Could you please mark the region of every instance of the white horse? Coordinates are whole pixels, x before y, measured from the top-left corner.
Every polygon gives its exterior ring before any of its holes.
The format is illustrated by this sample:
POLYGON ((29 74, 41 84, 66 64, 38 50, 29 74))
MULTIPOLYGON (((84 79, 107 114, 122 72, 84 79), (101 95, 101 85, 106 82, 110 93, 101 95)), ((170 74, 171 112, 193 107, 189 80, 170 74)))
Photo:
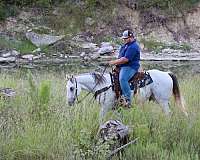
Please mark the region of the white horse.
MULTIPOLYGON (((86 74, 82 74, 75 76, 67 77, 67 86, 66 84, 67 92, 67 100, 69 105, 73 105, 78 98, 79 95, 82 89, 87 91, 90 93, 96 94, 99 90, 104 90, 102 93, 98 94, 96 98, 99 102, 101 104, 100 119, 101 120, 102 120, 107 111, 111 109, 115 104, 116 100, 116 96, 114 91, 112 90, 111 83, 111 79, 110 74, 106 73, 102 75, 98 73, 84 73, 86 74)), ((149 73, 153 81, 154 82, 142 88, 140 88, 137 97, 140 103, 144 103, 146 100, 150 100, 152 99, 154 100, 161 105, 163 110, 166 115, 170 115, 169 100, 172 94, 174 95, 175 99, 176 102, 185 115, 187 115, 187 113, 183 103, 179 88, 178 82, 174 74, 157 70, 148 70, 147 72, 149 73)))

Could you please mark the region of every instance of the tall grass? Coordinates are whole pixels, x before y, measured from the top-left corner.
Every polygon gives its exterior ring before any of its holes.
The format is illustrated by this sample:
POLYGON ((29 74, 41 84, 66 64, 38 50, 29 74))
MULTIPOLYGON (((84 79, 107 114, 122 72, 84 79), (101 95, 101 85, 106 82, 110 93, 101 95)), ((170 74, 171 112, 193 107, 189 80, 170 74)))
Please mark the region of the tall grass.
MULTIPOLYGON (((96 102, 92 102, 92 97, 90 96, 80 104, 77 104, 73 107, 69 107, 66 103, 64 74, 58 74, 52 73, 44 74, 30 73, 24 74, 18 72, 10 74, 1 73, 0 80, 0 88, 6 87, 10 87, 15 89, 17 93, 16 97, 8 99, 0 98, 0 159, 15 160, 30 159, 28 160, 41 159, 59 160, 64 159, 105 159, 110 151, 108 144, 102 144, 98 141, 97 132, 99 126, 98 117, 100 108, 96 102)), ((173 113, 171 117, 166 117, 162 112, 161 108, 156 103, 148 103, 142 108, 134 104, 135 108, 128 110, 120 109, 120 116, 110 111, 104 120, 119 118, 122 122, 130 127, 130 139, 140 138, 137 143, 126 148, 122 159, 153 159, 151 160, 169 159, 178 160, 199 159, 200 147, 200 89, 199 85, 200 81, 200 76, 195 76, 181 81, 180 86, 190 114, 188 118, 184 117, 182 113, 175 107, 173 98, 171 102, 171 108, 173 113)), ((84 92, 81 96, 85 96, 84 92)), ((117 157, 112 158, 117 160, 117 157)))
POLYGON ((29 41, 27 40, 20 41, 16 40, 11 40, 1 37, 0 38, 0 47, 8 49, 15 49, 21 53, 23 54, 27 53, 26 54, 31 52, 35 49, 37 48, 29 41))

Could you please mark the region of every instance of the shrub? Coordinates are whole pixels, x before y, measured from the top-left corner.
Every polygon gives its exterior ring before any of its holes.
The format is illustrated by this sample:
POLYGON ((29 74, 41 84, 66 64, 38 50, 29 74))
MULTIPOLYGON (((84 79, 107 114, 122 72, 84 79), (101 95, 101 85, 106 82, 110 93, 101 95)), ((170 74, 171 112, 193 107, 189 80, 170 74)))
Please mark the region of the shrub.
POLYGON ((5 20, 6 16, 5 8, 4 3, 0 2, 0 21, 5 20))
POLYGON ((150 51, 154 51, 155 53, 159 53, 164 47, 165 49, 165 44, 161 42, 155 40, 151 38, 152 39, 148 40, 143 38, 139 41, 141 42, 145 45, 143 46, 150 51))
POLYGON ((29 80, 29 85, 30 87, 29 92, 31 99, 31 100, 33 104, 29 109, 30 111, 35 117, 40 119, 44 114, 47 114, 48 110, 48 104, 50 100, 50 82, 48 81, 42 81, 41 84, 37 85, 34 80, 31 73, 29 71, 29 76, 28 74, 29 80))
POLYGON ((169 48, 174 49, 179 49, 185 51, 189 51, 193 48, 188 44, 184 43, 180 44, 174 44, 168 45, 169 48))
POLYGON ((151 8, 158 8, 162 10, 168 11, 168 13, 173 14, 175 15, 177 12, 181 12, 185 10, 187 10, 194 6, 196 3, 200 1, 200 0, 151 0, 153 1, 140 0, 139 2, 138 0, 138 5, 139 9, 145 10, 151 8))

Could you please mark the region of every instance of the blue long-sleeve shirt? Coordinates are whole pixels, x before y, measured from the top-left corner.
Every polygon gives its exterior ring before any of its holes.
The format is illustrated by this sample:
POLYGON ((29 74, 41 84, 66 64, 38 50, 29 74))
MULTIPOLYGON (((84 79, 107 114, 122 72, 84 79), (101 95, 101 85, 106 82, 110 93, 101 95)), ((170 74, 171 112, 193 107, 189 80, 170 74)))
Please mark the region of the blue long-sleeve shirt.
POLYGON ((124 57, 128 59, 129 61, 125 64, 121 64, 120 67, 129 66, 136 70, 138 70, 140 66, 140 48, 137 42, 136 41, 135 39, 134 41, 133 41, 129 43, 124 44, 121 48, 120 51, 118 59, 119 58, 124 57))

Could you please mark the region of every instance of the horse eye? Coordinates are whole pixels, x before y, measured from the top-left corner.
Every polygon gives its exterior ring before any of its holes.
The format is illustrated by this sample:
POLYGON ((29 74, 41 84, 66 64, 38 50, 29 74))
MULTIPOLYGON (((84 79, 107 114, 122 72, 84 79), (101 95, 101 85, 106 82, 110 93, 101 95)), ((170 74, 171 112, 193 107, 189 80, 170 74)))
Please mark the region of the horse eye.
POLYGON ((70 87, 70 88, 71 93, 74 89, 73 87, 70 87))

